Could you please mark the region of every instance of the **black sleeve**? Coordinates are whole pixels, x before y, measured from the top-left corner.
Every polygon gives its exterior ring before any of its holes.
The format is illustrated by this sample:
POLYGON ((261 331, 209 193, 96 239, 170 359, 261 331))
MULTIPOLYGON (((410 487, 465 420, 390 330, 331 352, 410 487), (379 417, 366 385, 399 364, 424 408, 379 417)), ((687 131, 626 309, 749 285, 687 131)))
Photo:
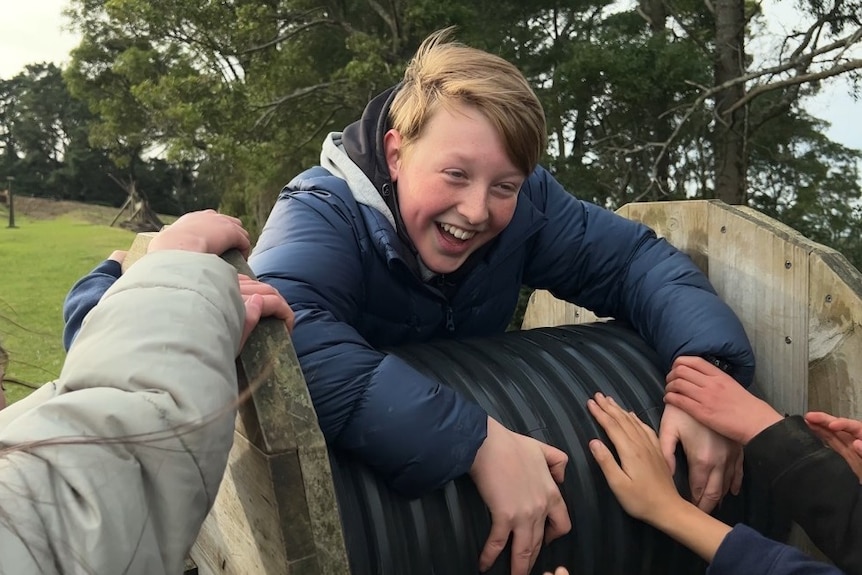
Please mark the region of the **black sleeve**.
POLYGON ((790 517, 801 526, 820 550, 848 575, 862 575, 862 510, 860 481, 843 457, 825 445, 808 427, 801 416, 791 416, 777 423, 757 435, 745 448, 745 456, 755 480, 766 482, 780 507, 789 511, 790 517))

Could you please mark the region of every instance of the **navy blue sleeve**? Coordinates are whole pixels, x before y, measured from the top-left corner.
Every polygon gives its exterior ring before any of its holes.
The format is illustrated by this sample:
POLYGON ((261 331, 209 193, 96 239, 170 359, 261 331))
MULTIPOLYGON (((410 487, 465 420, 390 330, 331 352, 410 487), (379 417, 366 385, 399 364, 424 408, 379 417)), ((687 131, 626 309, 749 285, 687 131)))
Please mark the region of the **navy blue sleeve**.
POLYGON ((63 309, 64 328, 63 333, 63 344, 66 351, 70 348, 81 327, 83 320, 90 310, 95 307, 103 295, 122 274, 121 264, 113 260, 105 260, 96 267, 88 274, 75 283, 65 298, 63 309))
POLYGON ((730 374, 744 385, 750 384, 754 375, 754 354, 744 329, 736 314, 718 296, 706 277, 688 256, 660 238, 648 227, 590 203, 581 201, 567 192, 545 170, 539 169, 528 181, 526 190, 548 221, 536 238, 526 263, 525 282, 532 287, 547 289, 556 297, 586 307, 600 316, 611 316, 630 323, 657 352, 668 370, 674 359, 681 355, 709 357, 726 362, 730 374))
POLYGON ((719 547, 707 571, 707 575, 841 575, 842 571, 831 565, 817 561, 793 547, 764 537, 755 530, 741 524, 735 526, 727 535, 719 547))
POLYGON ((451 389, 424 376, 399 358, 376 350, 354 329, 365 299, 359 239, 348 209, 311 192, 283 195, 275 205, 249 263, 258 279, 277 288, 294 310, 296 320, 292 338, 324 436, 329 444, 349 452, 378 472, 395 489, 409 496, 421 495, 468 471, 487 433, 487 416, 482 409, 451 389))

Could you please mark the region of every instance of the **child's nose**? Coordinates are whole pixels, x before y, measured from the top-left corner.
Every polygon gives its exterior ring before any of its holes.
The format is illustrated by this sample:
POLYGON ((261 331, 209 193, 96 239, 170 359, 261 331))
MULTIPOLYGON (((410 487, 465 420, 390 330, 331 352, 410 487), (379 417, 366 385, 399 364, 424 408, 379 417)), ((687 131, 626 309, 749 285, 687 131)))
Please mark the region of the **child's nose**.
POLYGON ((478 225, 487 221, 489 217, 488 198, 488 192, 478 186, 473 186, 465 193, 459 206, 459 212, 470 225, 478 225))

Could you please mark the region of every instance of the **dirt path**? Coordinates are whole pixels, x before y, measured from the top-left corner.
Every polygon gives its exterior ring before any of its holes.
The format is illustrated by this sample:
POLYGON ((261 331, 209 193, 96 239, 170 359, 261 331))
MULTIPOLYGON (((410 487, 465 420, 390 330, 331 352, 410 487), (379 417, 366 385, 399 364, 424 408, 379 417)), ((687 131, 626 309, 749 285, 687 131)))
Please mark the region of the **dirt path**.
POLYGON ((52 219, 69 214, 94 224, 109 225, 119 211, 119 208, 68 201, 56 201, 52 199, 15 196, 14 201, 16 216, 23 216, 35 219, 52 219))

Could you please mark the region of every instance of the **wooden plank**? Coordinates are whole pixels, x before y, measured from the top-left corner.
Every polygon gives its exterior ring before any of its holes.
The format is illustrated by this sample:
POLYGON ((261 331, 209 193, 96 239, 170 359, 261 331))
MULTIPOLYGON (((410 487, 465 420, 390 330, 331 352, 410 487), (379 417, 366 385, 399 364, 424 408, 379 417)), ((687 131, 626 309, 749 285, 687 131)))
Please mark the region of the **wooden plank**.
POLYGON ((541 327, 549 327, 592 322, 597 320, 597 316, 587 309, 556 298, 545 290, 536 290, 531 294, 520 329, 526 330, 541 327))
POLYGON ((756 382, 766 399, 780 411, 798 413, 804 410, 807 400, 808 286, 808 260, 809 246, 792 240, 787 233, 788 228, 769 218, 755 217, 743 210, 720 203, 711 203, 709 210, 709 278, 721 297, 738 315, 753 346, 757 360, 756 382))
POLYGON ((705 274, 709 275, 708 239, 708 221, 710 200, 693 200, 674 202, 655 202, 628 204, 617 211, 628 218, 643 223, 654 230, 658 237, 663 237, 676 248, 688 255, 705 274))
POLYGON ((278 495, 275 491, 268 457, 240 434, 234 433, 234 444, 229 456, 227 469, 212 509, 205 520, 191 554, 202 575, 222 574, 227 575, 244 575, 249 573, 273 575, 290 573, 277 507, 278 495))
POLYGON ((147 253, 147 248, 150 242, 157 232, 143 232, 137 234, 130 247, 127 251, 127 254, 121 266, 122 272, 125 273, 129 268, 133 264, 147 253))
POLYGON ((808 375, 809 409, 825 411, 839 416, 862 419, 862 274, 841 255, 833 250, 823 248, 814 252, 810 259, 810 290, 811 302, 809 320, 809 354, 808 375))

